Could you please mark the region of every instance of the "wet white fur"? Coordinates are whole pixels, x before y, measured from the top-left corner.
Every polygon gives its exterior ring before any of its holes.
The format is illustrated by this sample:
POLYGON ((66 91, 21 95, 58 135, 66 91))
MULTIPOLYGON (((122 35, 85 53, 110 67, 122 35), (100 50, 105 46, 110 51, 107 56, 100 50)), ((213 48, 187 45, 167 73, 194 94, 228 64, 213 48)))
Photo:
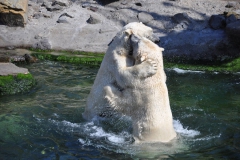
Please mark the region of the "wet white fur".
POLYGON ((136 140, 142 142, 168 142, 176 137, 176 133, 173 127, 173 120, 169 102, 168 91, 165 81, 166 81, 166 77, 163 65, 162 52, 164 49, 159 47, 155 44, 145 38, 140 38, 134 47, 133 53, 136 60, 136 66, 140 65, 147 61, 153 61, 156 68, 156 74, 147 78, 136 77, 129 79, 129 83, 124 86, 122 91, 119 91, 115 85, 109 85, 105 87, 106 94, 106 98, 111 106, 116 110, 131 117, 133 122, 133 134, 136 140))
POLYGON ((105 98, 105 94, 104 87, 110 85, 114 83, 118 84, 120 88, 127 85, 136 76, 144 78, 152 75, 156 72, 149 62, 145 62, 140 65, 133 66, 135 60, 128 56, 130 48, 130 41, 129 37, 133 34, 142 37, 151 37, 153 34, 152 28, 148 27, 141 23, 134 22, 127 25, 115 36, 106 53, 102 62, 99 70, 87 100, 87 105, 83 114, 83 117, 88 120, 92 120, 96 116, 105 112, 107 113, 110 109, 110 115, 112 107, 105 98))

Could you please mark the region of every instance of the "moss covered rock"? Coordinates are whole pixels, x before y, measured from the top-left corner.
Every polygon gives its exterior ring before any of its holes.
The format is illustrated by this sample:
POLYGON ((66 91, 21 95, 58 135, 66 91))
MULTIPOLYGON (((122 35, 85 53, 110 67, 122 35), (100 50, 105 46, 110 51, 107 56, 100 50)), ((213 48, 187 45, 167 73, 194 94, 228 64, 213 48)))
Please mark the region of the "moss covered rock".
POLYGON ((104 54, 100 53, 82 52, 67 52, 61 51, 63 52, 38 52, 32 53, 32 55, 40 60, 47 60, 56 61, 65 62, 73 64, 82 64, 96 66, 100 66, 101 63, 104 56, 104 54))
POLYGON ((33 77, 30 73, 26 74, 18 73, 20 74, 14 75, 0 76, 0 95, 11 95, 28 91, 34 86, 35 82, 34 78, 33 77))
POLYGON ((164 63, 165 68, 178 68, 186 70, 204 71, 211 72, 222 72, 233 73, 240 72, 240 57, 237 58, 221 62, 220 61, 209 63, 198 61, 189 61, 179 60, 173 61, 165 59, 164 62, 164 63))
POLYGON ((33 77, 28 71, 28 69, 19 67, 11 63, 0 63, 0 95, 10 95, 27 91, 35 84, 35 81, 33 77))

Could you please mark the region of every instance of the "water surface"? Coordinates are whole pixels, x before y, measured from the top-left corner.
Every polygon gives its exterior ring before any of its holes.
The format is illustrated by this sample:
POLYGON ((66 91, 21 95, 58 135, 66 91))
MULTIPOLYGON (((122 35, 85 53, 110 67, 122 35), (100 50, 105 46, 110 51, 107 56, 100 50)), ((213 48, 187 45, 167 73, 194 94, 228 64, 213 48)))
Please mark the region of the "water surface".
POLYGON ((87 66, 79 65, 73 65, 62 63, 46 61, 26 66, 37 80, 37 85, 27 94, 11 96, 4 96, 0 97, 0 159, 107 159, 159 159, 163 158, 172 159, 240 159, 240 74, 198 73, 182 72, 178 70, 166 70, 171 107, 174 119, 174 126, 178 134, 177 138, 171 142, 166 144, 157 143, 136 145, 132 144, 131 127, 129 118, 125 117, 118 117, 110 122, 106 123, 97 121, 93 122, 87 122, 82 118, 81 114, 84 110, 86 99, 95 78, 98 69, 87 66))

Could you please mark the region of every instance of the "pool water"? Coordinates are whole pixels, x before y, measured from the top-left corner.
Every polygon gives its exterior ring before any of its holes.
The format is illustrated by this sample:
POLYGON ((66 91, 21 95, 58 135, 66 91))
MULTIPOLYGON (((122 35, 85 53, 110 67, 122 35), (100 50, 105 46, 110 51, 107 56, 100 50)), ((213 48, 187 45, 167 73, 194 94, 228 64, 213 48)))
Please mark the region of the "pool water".
POLYGON ((144 144, 133 144, 133 139, 131 135, 131 120, 127 117, 117 117, 106 124, 103 120, 96 120, 93 122, 88 122, 83 119, 81 114, 84 110, 86 99, 99 68, 81 65, 76 65, 47 61, 41 62, 25 66, 36 77, 37 85, 28 93, 20 95, 0 97, 0 159, 45 159, 43 160, 59 159, 63 160, 68 159, 150 159, 240 159, 240 74, 207 73, 201 72, 182 71, 178 69, 166 70, 167 78, 167 84, 169 92, 171 106, 174 119, 174 127, 178 134, 177 138, 170 142, 165 144, 160 143, 144 144))

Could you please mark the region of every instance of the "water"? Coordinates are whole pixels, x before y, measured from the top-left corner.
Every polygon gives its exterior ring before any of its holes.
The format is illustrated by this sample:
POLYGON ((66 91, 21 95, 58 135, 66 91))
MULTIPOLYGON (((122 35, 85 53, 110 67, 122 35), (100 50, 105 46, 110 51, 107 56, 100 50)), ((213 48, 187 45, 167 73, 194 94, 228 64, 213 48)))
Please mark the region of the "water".
POLYGON ((87 122, 82 118, 81 114, 84 110, 86 99, 95 78, 97 72, 97 68, 45 61, 26 66, 37 80, 37 86, 28 93, 23 95, 0 97, 0 159, 42 159, 46 160, 55 159, 69 159, 73 160, 78 159, 240 159, 240 74, 230 74, 191 72, 184 72, 178 69, 165 71, 168 77, 167 81, 174 120, 174 126, 179 136, 170 143, 163 144, 159 143, 137 145, 132 143, 131 126, 129 118, 125 117, 118 117, 107 124, 103 121, 87 122))

